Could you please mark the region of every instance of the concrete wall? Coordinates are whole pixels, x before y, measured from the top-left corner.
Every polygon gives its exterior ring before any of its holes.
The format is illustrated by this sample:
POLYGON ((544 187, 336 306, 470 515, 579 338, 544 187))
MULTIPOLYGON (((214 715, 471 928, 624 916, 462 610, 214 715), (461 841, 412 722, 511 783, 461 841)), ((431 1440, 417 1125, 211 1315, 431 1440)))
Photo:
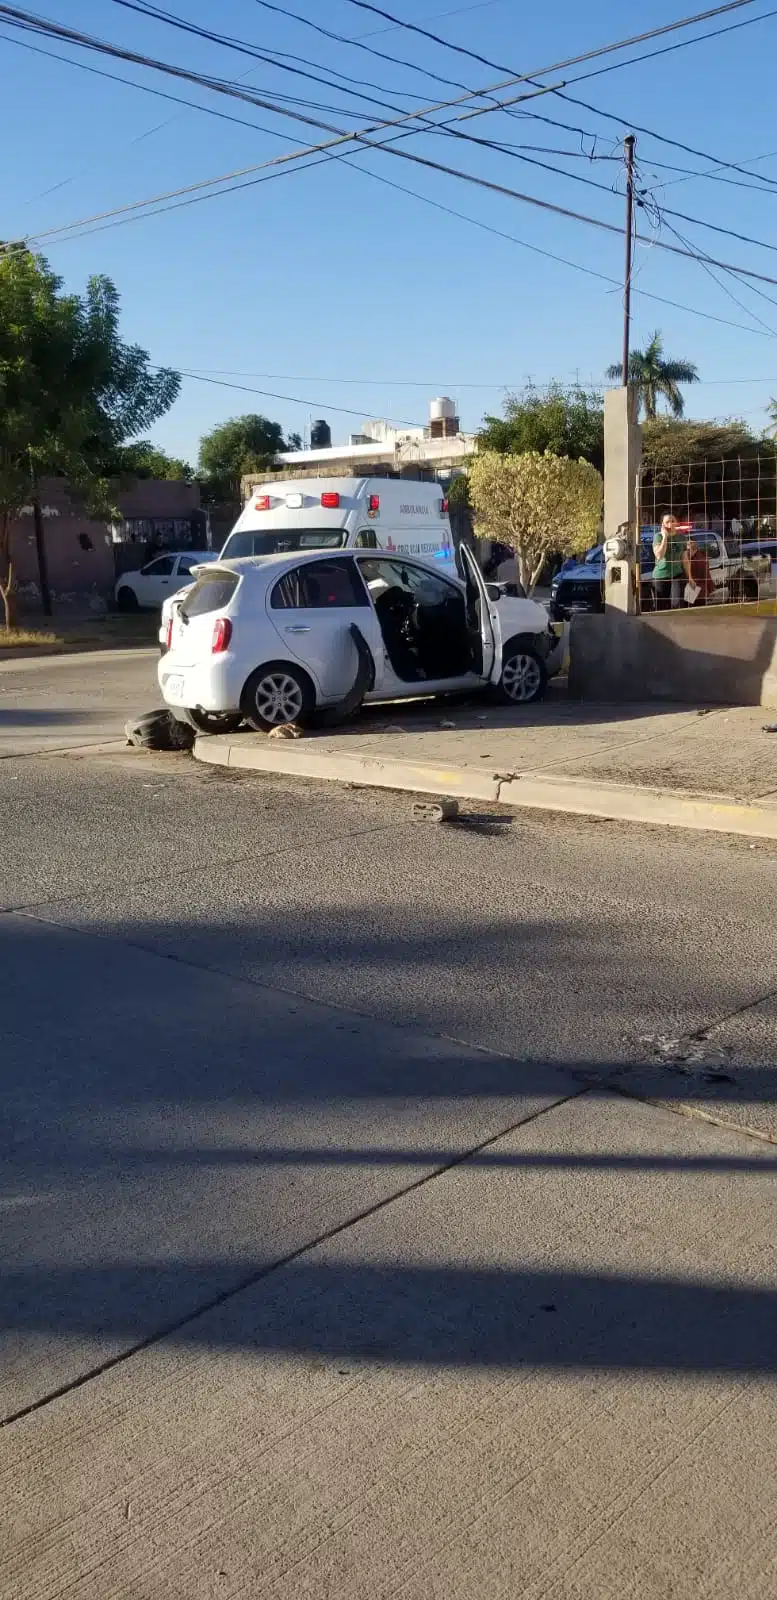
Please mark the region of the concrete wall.
MULTIPOLYGON (((205 517, 200 511, 200 486, 173 480, 134 480, 117 487, 116 504, 127 521, 119 526, 127 543, 115 544, 109 520, 90 518, 78 498, 69 492, 62 479, 48 478, 41 480, 40 491, 49 584, 55 609, 103 610, 111 601, 117 572, 142 565, 153 530, 178 522, 188 530, 191 520, 199 518, 204 531, 205 517)), ((21 609, 33 613, 40 604, 39 575, 31 504, 23 508, 11 528, 12 553, 21 609)))
MULTIPOLYGON (((108 524, 90 519, 79 504, 70 498, 63 483, 58 479, 41 483, 40 491, 49 582, 53 601, 57 607, 77 605, 82 609, 103 610, 114 583, 114 563, 111 532, 108 524)), ((40 604, 39 577, 32 507, 27 506, 11 527, 11 545, 20 605, 23 611, 35 611, 40 604)))
POLYGON ((691 703, 752 704, 777 709, 777 617, 749 614, 714 606, 697 611, 685 610, 633 617, 615 613, 574 616, 570 625, 569 694, 581 698, 609 701, 659 699, 691 703))

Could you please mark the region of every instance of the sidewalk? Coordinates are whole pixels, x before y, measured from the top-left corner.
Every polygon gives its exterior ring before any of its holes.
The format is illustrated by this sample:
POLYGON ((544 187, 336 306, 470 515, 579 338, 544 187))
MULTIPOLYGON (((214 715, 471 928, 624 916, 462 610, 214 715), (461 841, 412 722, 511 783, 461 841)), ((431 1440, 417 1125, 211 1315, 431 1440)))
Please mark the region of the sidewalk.
POLYGON ((338 730, 308 733, 302 740, 269 739, 253 732, 198 739, 194 756, 209 763, 272 773, 627 820, 777 838, 777 735, 763 732, 771 714, 758 707, 699 709, 648 704, 616 707, 570 702, 561 688, 553 688, 541 706, 507 710, 480 700, 420 706, 406 702, 365 711, 338 730))

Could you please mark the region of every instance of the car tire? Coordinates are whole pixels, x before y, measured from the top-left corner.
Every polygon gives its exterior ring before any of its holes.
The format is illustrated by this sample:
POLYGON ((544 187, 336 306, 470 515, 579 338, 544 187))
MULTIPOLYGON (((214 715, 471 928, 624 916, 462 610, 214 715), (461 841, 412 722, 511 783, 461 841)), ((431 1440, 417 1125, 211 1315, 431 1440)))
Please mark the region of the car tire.
POLYGON ((197 734, 208 735, 236 733, 245 721, 241 712, 231 713, 208 712, 198 708, 189 709, 177 708, 172 714, 181 722, 195 730, 197 734))
POLYGON ((120 611, 127 613, 139 610, 139 603, 135 592, 127 586, 122 586, 119 590, 117 596, 117 606, 120 611))
POLYGON ((501 676, 496 690, 497 698, 503 703, 511 705, 527 705, 538 701, 546 690, 548 678, 546 664, 537 652, 523 639, 517 637, 507 641, 503 648, 501 676))
POLYGON ((180 750, 190 748, 193 742, 192 732, 180 723, 167 708, 159 708, 125 723, 125 735, 129 743, 139 748, 156 751, 180 750))
POLYGON ((315 707, 315 692, 312 682, 303 670, 284 661, 272 661, 256 669, 247 680, 241 698, 242 718, 256 731, 268 733, 275 727, 291 724, 303 725, 310 717, 315 707))

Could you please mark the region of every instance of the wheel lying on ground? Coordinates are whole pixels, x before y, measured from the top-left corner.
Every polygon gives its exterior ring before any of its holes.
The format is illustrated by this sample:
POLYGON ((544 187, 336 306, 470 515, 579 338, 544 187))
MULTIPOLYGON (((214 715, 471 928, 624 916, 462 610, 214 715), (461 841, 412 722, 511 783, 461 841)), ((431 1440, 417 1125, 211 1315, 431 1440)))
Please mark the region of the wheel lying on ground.
POLYGON ((119 590, 117 596, 117 605, 119 610, 123 612, 139 611, 139 603, 135 592, 127 586, 122 586, 119 590))
POLYGON ((499 699, 506 704, 530 704, 541 698, 547 686, 547 669, 544 661, 525 639, 515 637, 503 646, 502 673, 496 692, 499 699))
POLYGON ((174 717, 169 710, 163 708, 149 712, 129 721, 125 725, 125 734, 129 743, 135 747, 157 751, 183 750, 190 749, 193 743, 193 731, 174 717))
POLYGON ((302 670, 285 662, 274 661, 260 667, 247 679, 241 699, 242 716, 255 731, 268 732, 275 727, 291 723, 302 724, 310 717, 315 705, 315 693, 311 681, 302 670))
POLYGON ((200 734, 210 735, 235 733, 241 726, 244 719, 241 712, 231 713, 209 712, 198 708, 186 709, 179 708, 173 714, 179 722, 193 729, 200 734))

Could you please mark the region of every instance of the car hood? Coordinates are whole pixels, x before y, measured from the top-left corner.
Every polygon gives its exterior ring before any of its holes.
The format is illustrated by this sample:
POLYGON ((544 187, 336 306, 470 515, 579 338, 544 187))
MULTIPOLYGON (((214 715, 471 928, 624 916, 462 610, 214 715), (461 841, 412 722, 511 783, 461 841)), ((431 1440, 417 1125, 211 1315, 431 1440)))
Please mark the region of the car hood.
POLYGON ((578 563, 558 574, 552 585, 554 589, 558 583, 570 580, 577 580, 581 578, 585 580, 598 581, 602 576, 602 563, 578 563))

